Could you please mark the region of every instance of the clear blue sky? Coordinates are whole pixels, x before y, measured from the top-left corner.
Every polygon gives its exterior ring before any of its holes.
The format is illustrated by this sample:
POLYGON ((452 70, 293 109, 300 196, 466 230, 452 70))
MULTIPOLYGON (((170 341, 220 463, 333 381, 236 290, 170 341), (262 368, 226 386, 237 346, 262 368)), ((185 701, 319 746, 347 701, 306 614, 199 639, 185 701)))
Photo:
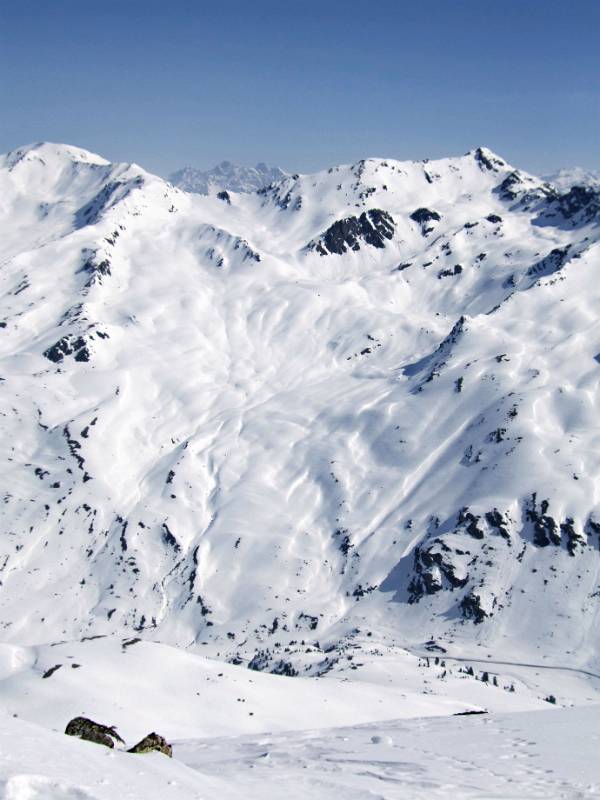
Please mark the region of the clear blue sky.
POLYGON ((32 141, 47 140, 76 144, 115 160, 133 160, 163 175, 186 163, 205 168, 225 158, 251 165, 262 159, 290 170, 307 171, 364 157, 421 158, 463 153, 482 143, 517 165, 535 172, 550 171, 562 165, 600 169, 600 0, 290 0, 118 0, 0 0, 0 153, 32 141))

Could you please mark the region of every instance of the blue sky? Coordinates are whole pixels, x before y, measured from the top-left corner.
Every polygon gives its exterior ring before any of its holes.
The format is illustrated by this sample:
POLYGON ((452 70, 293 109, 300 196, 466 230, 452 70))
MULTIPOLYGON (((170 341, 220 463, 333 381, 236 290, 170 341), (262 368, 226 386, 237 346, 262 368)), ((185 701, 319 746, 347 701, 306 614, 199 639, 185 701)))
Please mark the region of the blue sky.
POLYGON ((404 0, 371 2, 314 0, 196 0, 78 0, 0 0, 0 153, 31 141, 48 140, 77 144, 115 160, 133 160, 163 175, 186 163, 205 168, 225 159, 251 164, 264 160, 290 170, 307 171, 364 157, 420 158, 459 154, 483 143, 516 165, 540 173, 565 165, 600 169, 600 3, 596 0, 404 0))

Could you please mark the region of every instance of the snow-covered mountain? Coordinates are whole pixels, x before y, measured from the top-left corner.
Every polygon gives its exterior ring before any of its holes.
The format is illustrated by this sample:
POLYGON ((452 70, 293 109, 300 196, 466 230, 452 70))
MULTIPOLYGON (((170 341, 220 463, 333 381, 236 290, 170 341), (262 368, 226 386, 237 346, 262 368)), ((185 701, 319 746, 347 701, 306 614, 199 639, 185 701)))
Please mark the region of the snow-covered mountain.
POLYGON ((171 174, 168 180, 174 185, 184 191, 204 195, 224 190, 239 193, 252 193, 286 177, 286 173, 279 168, 260 163, 253 167, 248 167, 234 164, 228 161, 224 161, 212 169, 204 171, 188 166, 171 174))
POLYGON ((561 169, 554 173, 544 176, 544 180, 554 185, 560 192, 567 192, 574 186, 590 186, 596 188, 600 187, 600 172, 590 170, 586 170, 579 167, 571 168, 565 168, 561 169))
POLYGON ((600 571, 600 338, 598 285, 600 192, 576 186, 563 193, 481 148, 457 158, 418 162, 371 159, 304 176, 288 176, 256 193, 201 196, 183 192, 135 165, 115 164, 76 148, 42 143, 0 157, 1 278, 0 323, 3 505, 0 562, 0 615, 4 642, 34 646, 104 634, 200 648, 204 655, 284 674, 359 671, 391 652, 467 654, 591 669, 598 666, 600 571))

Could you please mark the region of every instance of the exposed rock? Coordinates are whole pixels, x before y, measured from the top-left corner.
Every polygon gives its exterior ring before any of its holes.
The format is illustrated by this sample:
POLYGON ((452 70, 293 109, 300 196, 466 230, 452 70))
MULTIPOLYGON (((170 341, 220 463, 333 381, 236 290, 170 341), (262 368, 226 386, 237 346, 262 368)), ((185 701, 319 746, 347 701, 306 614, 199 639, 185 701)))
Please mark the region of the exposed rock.
POLYGON ((563 248, 555 248, 546 256, 528 269, 527 274, 529 276, 544 277, 552 274, 561 269, 569 257, 571 246, 567 245, 563 248))
MULTIPOLYGON (((86 287, 89 288, 96 283, 102 283, 102 278, 104 277, 111 276, 111 265, 109 259, 103 259, 99 261, 96 261, 93 255, 91 257, 87 258, 79 271, 89 276, 86 283, 86 287)), ((118 235, 118 231, 114 232, 118 235)))
POLYGON ((171 758, 172 756, 172 746, 161 736, 155 732, 151 732, 139 742, 127 751, 128 753, 143 754, 155 751, 162 753, 171 758))
POLYGON ((460 604, 460 608, 464 618, 471 620, 476 624, 480 624, 489 614, 482 608, 480 596, 470 591, 462 600, 460 604))
POLYGON ((448 277, 458 275, 463 272, 463 268, 461 264, 457 264, 451 269, 445 269, 438 272, 438 278, 440 279, 444 277, 448 277))
POLYGON ((446 588, 451 590, 464 587, 467 583, 469 578, 469 573, 462 575, 463 570, 459 564, 455 563, 453 550, 440 538, 435 538, 425 547, 416 547, 414 557, 414 570, 416 574, 408 586, 409 596, 409 603, 418 602, 425 594, 432 595, 442 590, 446 580, 446 588))
POLYGON ((66 725, 65 734, 106 746, 110 748, 114 748, 114 741, 124 744, 124 740, 119 735, 116 731, 115 726, 106 726, 84 717, 75 717, 66 725))
POLYGON ((410 216, 410 218, 421 226, 421 232, 423 236, 427 236, 433 229, 431 223, 436 222, 441 220, 441 216, 438 212, 422 207, 415 210, 410 216))
POLYGON ((569 554, 574 557, 576 553, 576 547, 584 544, 584 538, 574 529, 574 519, 568 516, 560 525, 561 535, 565 537, 569 554))
POLYGON ((44 351, 43 354, 47 359, 55 363, 61 363, 67 355, 74 355, 76 361, 90 361, 90 352, 87 346, 86 341, 83 336, 76 336, 72 334, 68 334, 44 351))
POLYGON ((484 148, 478 147, 474 153, 474 159, 478 162, 481 169, 486 169, 494 172, 498 172, 500 167, 506 166, 505 162, 490 151, 489 151, 484 148))
POLYGON ((522 181, 520 173, 516 171, 513 171, 504 179, 498 188, 500 197, 505 200, 513 201, 517 198, 519 193, 522 189, 522 181))
POLYGON ((507 526, 508 523, 498 509, 494 508, 491 512, 486 512, 485 517, 488 524, 491 528, 496 530, 504 539, 510 542, 510 535, 507 526))
POLYGON ((357 251, 361 249, 361 241, 377 248, 383 248, 386 240, 392 239, 395 229, 395 223, 391 215, 384 211, 377 209, 371 209, 357 217, 353 216, 337 221, 331 225, 319 239, 310 243, 307 248, 317 251, 322 256, 333 254, 341 255, 350 250, 357 251))
POLYGON ((600 215, 600 191, 587 186, 573 186, 567 193, 560 196, 558 200, 558 204, 560 211, 565 218, 570 220, 576 218, 579 224, 584 224, 593 220, 596 216, 600 215))
POLYGON ((484 533, 478 524, 481 517, 474 515, 466 508, 461 509, 457 518, 457 524, 460 526, 464 526, 465 532, 474 538, 479 539, 483 539, 484 533))
POLYGON ((534 494, 530 505, 526 511, 526 518, 533 523, 534 531, 534 544, 540 547, 545 547, 551 544, 559 546, 561 542, 560 534, 558 531, 556 521, 546 513, 549 507, 549 500, 543 500, 540 505, 541 513, 537 511, 536 502, 536 495, 534 494))
POLYGON ((307 625, 310 630, 316 630, 318 623, 318 617, 314 616, 301 612, 298 618, 299 624, 303 624, 307 625))
POLYGON ((411 219, 419 223, 419 224, 423 224, 432 221, 439 221, 441 218, 440 214, 435 211, 430 210, 426 208, 421 207, 414 211, 410 216, 411 219))
POLYGON ((57 670, 61 668, 62 664, 58 664, 53 666, 44 672, 42 676, 43 679, 46 679, 52 676, 57 670))

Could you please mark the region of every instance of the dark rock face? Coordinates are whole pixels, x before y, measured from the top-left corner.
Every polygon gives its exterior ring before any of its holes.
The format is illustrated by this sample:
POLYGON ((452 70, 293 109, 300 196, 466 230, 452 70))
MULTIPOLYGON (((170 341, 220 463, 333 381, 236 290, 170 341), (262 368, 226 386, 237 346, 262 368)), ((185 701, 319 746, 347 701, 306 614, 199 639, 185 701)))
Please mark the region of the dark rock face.
POLYGON ((445 277, 449 277, 458 275, 463 272, 463 268, 461 264, 457 264, 451 269, 445 269, 438 272, 438 279, 445 277))
POLYGON ((501 513, 497 509, 493 509, 492 511, 486 512, 485 517, 488 524, 492 529, 497 531, 499 535, 507 541, 510 542, 510 535, 508 529, 508 522, 501 513))
POLYGON ((140 754, 152 752, 154 751, 162 753, 172 758, 172 746, 161 736, 154 732, 153 731, 126 752, 140 754))
POLYGON ((409 593, 409 603, 416 603, 425 595, 433 595, 446 587, 451 590, 464 587, 468 583, 469 576, 461 577, 457 575, 457 567, 453 560, 454 551, 440 538, 435 538, 425 547, 416 547, 414 561, 415 576, 408 587, 409 593))
POLYGON ((471 592, 463 598, 460 604, 460 608, 464 618, 471 620, 476 624, 481 624, 488 615, 481 605, 481 597, 471 592))
POLYGON ((480 517, 473 514, 465 507, 459 513, 457 517, 457 526, 464 526, 465 532, 476 539, 484 539, 484 532, 479 526, 480 517))
POLYGON ((413 212, 410 216, 411 219, 421 224, 434 220, 438 222, 441 218, 440 214, 434 211, 430 210, 426 208, 419 208, 413 212))
POLYGON ((124 740, 117 733, 114 726, 106 726, 84 717, 75 717, 66 725, 65 734, 106 746, 110 748, 114 748, 114 740, 124 744, 124 740))
POLYGON ((225 202, 229 205, 231 205, 231 201, 229 193, 225 190, 217 192, 217 198, 225 202))
POLYGON ((427 236, 433 229, 431 223, 436 222, 441 220, 441 215, 436 211, 421 207, 417 209, 410 215, 410 219, 411 219, 421 225, 421 232, 423 236, 427 236))
POLYGON ((80 362, 89 362, 91 354, 83 337, 69 334, 63 337, 43 353, 46 358, 55 363, 60 363, 64 360, 65 356, 74 355, 75 359, 80 362))
POLYGON ((584 539, 574 528, 574 521, 572 517, 567 517, 564 522, 560 524, 561 537, 565 538, 569 554, 574 557, 576 554, 576 547, 584 545, 584 539))
MULTIPOLYGON (((504 608, 504 598, 488 580, 488 568, 495 570, 508 558, 521 562, 527 550, 530 558, 536 558, 537 548, 546 549, 547 554, 560 550, 572 558, 583 558, 590 548, 599 549, 600 523, 590 515, 584 522, 573 517, 551 516, 549 499, 540 500, 534 493, 523 502, 519 516, 513 519, 511 511, 495 508, 475 514, 466 506, 443 521, 432 515, 424 540, 414 548, 412 555, 405 555, 398 566, 407 581, 395 597, 409 604, 426 602, 432 610, 441 605, 449 612, 460 615, 463 620, 476 624, 484 623, 504 608), (520 543, 518 550, 512 549, 520 543)), ((548 558, 540 561, 542 569, 547 568, 548 558)), ((556 566, 549 566, 550 574, 556 574, 556 566)), ((388 591, 383 583, 379 588, 388 591)), ((541 570, 532 568, 533 574, 541 570)))
POLYGON ((590 222, 600 214, 600 192, 588 186, 574 186, 565 194, 560 196, 558 200, 558 204, 560 211, 565 218, 570 220, 577 217, 580 224, 584 224, 590 222))
POLYGON ((361 249, 361 242, 380 249, 385 247, 385 241, 392 239, 395 229, 395 223, 391 215, 384 211, 377 209, 371 209, 357 217, 353 216, 334 222, 318 240, 309 244, 307 248, 316 250, 322 256, 333 254, 341 255, 350 250, 357 251, 361 249))
POLYGON ((534 493, 531 504, 526 511, 526 518, 533 523, 533 529, 534 533, 533 540, 534 544, 539 547, 545 547, 551 544, 559 547, 561 543, 561 536, 556 521, 547 512, 549 508, 549 500, 541 500, 539 512, 536 505, 536 497, 534 493))
POLYGON ((519 171, 515 170, 510 173, 494 190, 503 201, 512 202, 518 201, 519 206, 524 210, 528 210, 537 205, 547 203, 556 200, 558 196, 556 190, 551 186, 547 184, 540 184, 519 171))
POLYGON ((560 270, 568 260, 570 255, 571 245, 567 245, 563 248, 555 248, 549 254, 529 268, 527 272, 527 276, 545 277, 554 273, 560 270))
POLYGON ((487 153, 480 147, 475 150, 474 157, 481 169, 485 169, 494 172, 498 172, 500 167, 504 166, 505 162, 490 153, 487 153))
POLYGON ((97 283, 102 284, 102 278, 111 276, 111 262, 107 259, 96 262, 95 257, 87 258, 78 272, 85 273, 88 277, 86 284, 85 283, 87 289, 97 283))
POLYGON ((512 171, 502 182, 498 188, 499 194, 502 199, 510 201, 515 200, 522 189, 522 179, 518 172, 512 171))

